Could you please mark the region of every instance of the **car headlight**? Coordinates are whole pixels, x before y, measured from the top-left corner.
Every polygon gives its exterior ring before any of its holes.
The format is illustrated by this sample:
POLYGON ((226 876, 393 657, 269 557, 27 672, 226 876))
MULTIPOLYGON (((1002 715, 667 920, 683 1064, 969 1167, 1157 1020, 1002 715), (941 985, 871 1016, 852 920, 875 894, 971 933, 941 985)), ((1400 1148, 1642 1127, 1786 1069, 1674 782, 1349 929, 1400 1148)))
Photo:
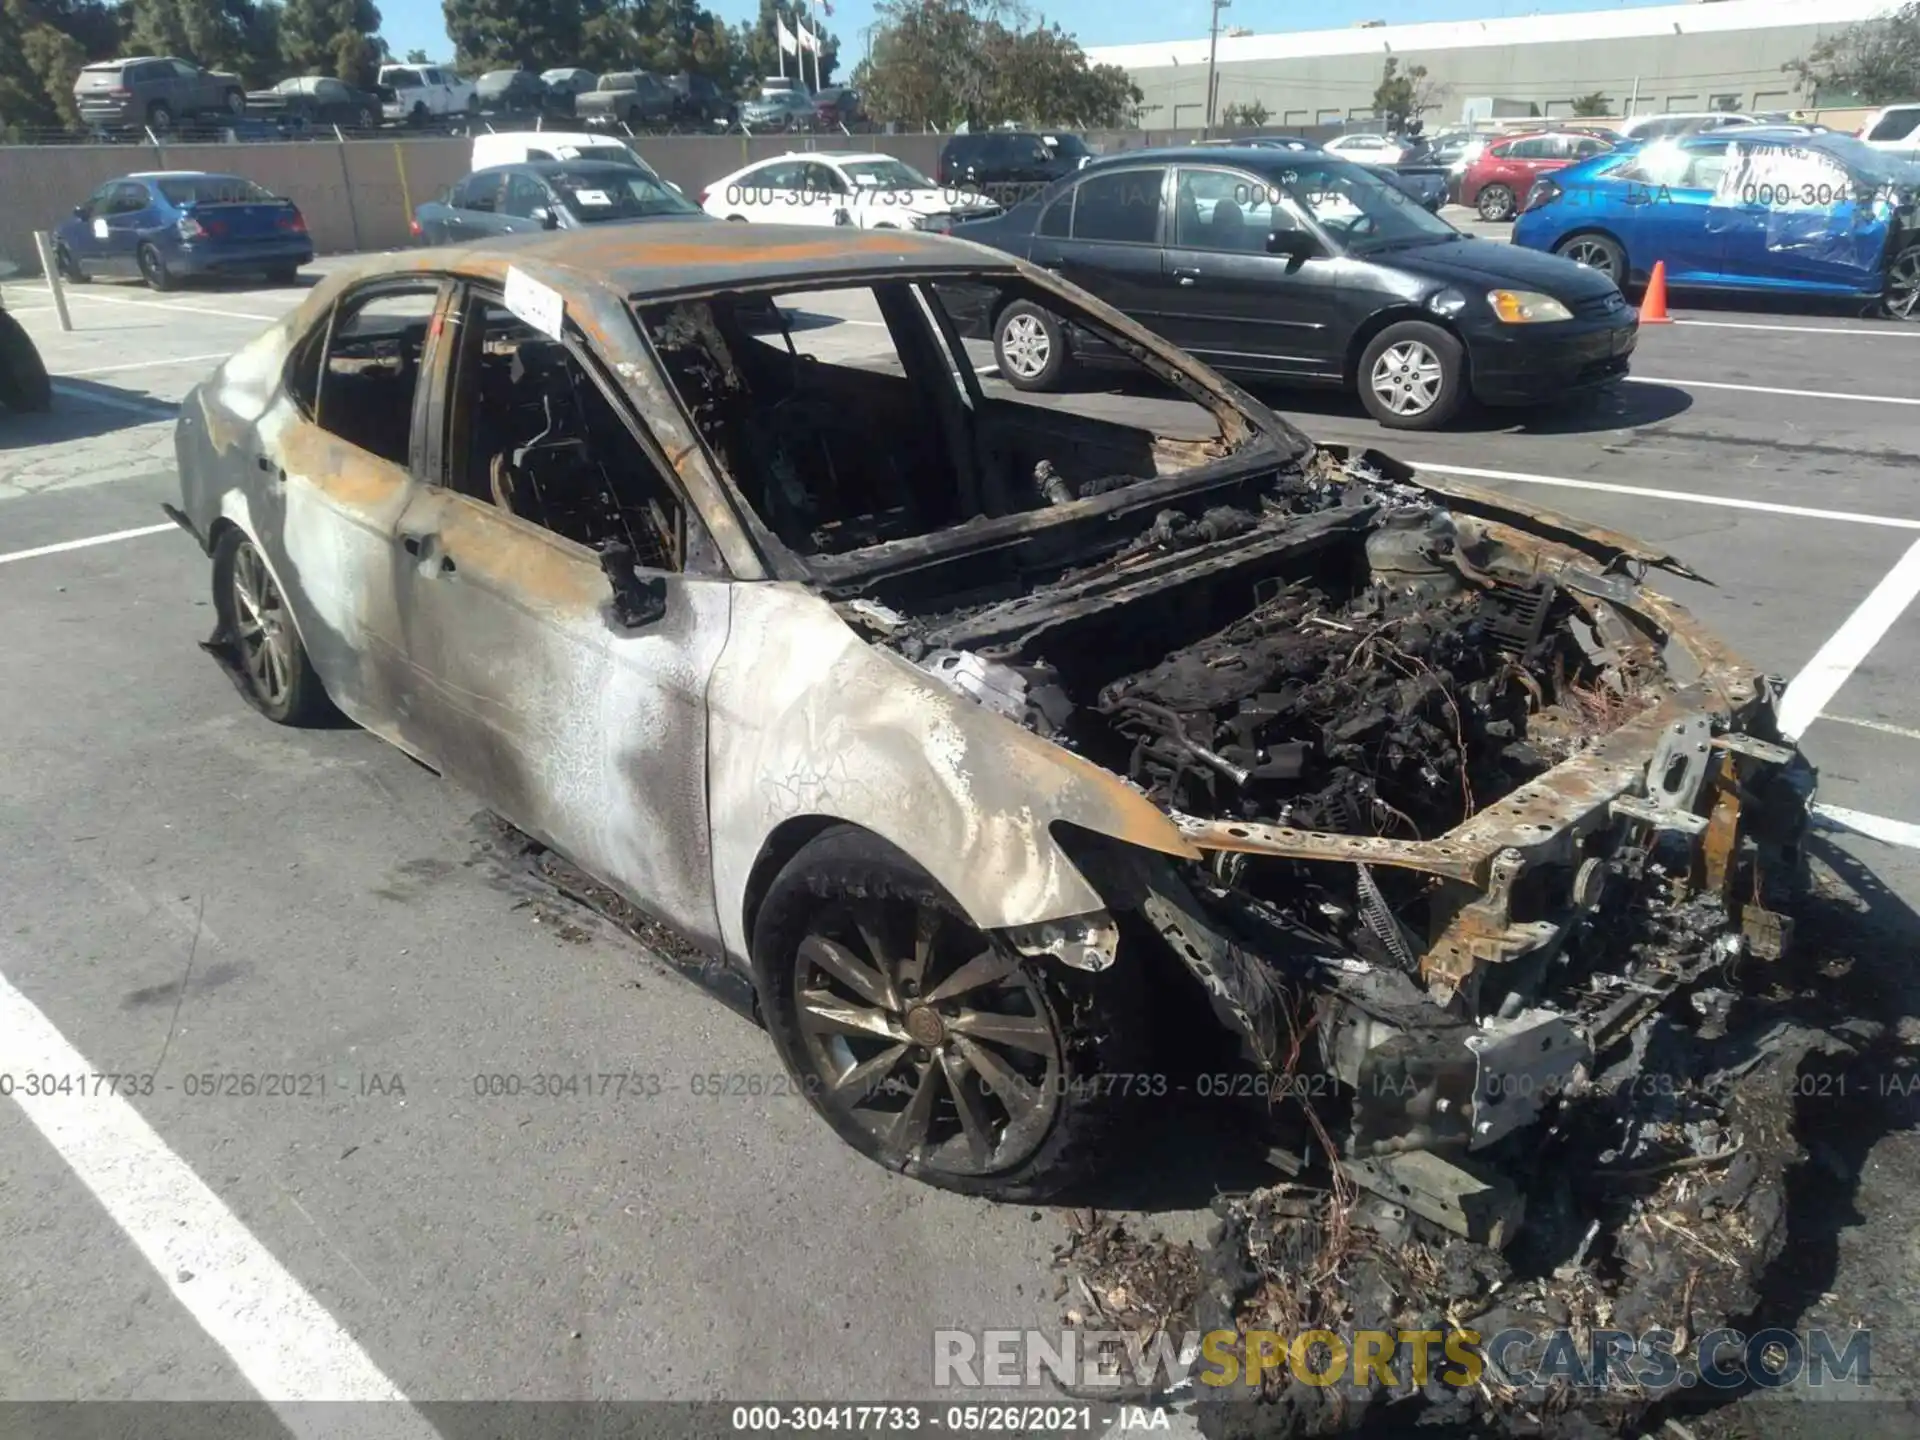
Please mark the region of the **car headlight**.
POLYGON ((1526 324, 1570 320, 1572 315, 1569 309, 1559 301, 1542 293, 1522 290, 1499 289, 1488 292, 1487 300, 1499 321, 1510 324, 1526 324))

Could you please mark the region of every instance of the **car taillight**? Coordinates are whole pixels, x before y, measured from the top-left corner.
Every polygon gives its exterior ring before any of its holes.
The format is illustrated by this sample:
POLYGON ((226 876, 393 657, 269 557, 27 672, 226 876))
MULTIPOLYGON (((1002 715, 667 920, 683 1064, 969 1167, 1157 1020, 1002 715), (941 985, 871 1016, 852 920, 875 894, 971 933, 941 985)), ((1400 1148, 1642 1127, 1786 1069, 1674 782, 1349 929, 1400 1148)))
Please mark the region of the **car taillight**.
POLYGON ((201 222, 190 216, 183 216, 178 223, 177 229, 182 238, 189 239, 203 238, 209 234, 209 230, 201 222))
POLYGON ((411 234, 416 237, 421 237, 424 233, 423 229, 416 217, 409 220, 411 234))
POLYGON ((1543 178, 1536 181, 1531 188, 1521 209, 1522 213, 1551 203, 1560 198, 1563 192, 1562 187, 1556 182, 1550 179, 1543 178))
POLYGON ((277 227, 294 234, 307 234, 307 227, 302 214, 297 209, 277 220, 277 227))
POLYGON ((115 87, 106 92, 110 98, 119 99, 129 99, 132 95, 131 89, 126 87, 115 87))
POLYGON ((698 202, 703 208, 708 202, 712 192, 710 187, 703 188, 698 197, 698 202))

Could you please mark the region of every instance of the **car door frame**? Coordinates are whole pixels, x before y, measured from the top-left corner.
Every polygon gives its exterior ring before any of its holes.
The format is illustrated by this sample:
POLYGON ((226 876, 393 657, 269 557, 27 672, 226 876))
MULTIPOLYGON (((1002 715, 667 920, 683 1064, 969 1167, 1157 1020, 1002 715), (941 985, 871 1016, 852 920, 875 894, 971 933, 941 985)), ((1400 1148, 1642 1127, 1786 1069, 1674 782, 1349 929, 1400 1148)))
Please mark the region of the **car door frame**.
MULTIPOLYGON (((138 253, 144 237, 156 228, 152 214, 158 202, 149 182, 123 177, 114 182, 115 198, 110 200, 106 218, 108 234, 104 242, 95 253, 98 258, 96 273, 109 276, 133 276, 139 274, 138 253), (119 191, 137 192, 143 203, 123 209, 117 208, 119 191)), ((130 203, 134 196, 130 192, 127 197, 130 203)))
POLYGON ((510 212, 507 208, 517 181, 539 196, 534 208, 553 208, 555 202, 550 189, 542 178, 526 166, 512 166, 505 171, 497 209, 498 233, 511 234, 538 233, 546 228, 530 213, 524 216, 510 212))
POLYGON ((1162 257, 1168 280, 1165 336, 1217 369, 1277 379, 1338 380, 1344 372, 1347 326, 1342 323, 1342 283, 1351 267, 1319 225, 1270 180, 1228 164, 1184 161, 1174 164, 1170 201, 1165 206, 1162 257), (1298 229, 1318 242, 1320 253, 1301 259, 1269 254, 1263 238, 1258 249, 1243 252, 1178 246, 1178 195, 1183 171, 1229 176, 1251 196, 1265 195, 1270 206, 1284 206, 1298 229), (1208 331, 1223 327, 1233 346, 1201 344, 1208 331))
POLYGON ((1125 161, 1075 173, 1066 191, 1050 200, 1048 208, 1066 198, 1071 205, 1067 236, 1043 236, 1038 225, 1045 212, 1036 216, 1027 259, 1096 296, 1154 330, 1172 283, 1162 259, 1175 163, 1167 158, 1125 161), (1159 196, 1153 236, 1149 241, 1099 240, 1078 236, 1080 198, 1085 187, 1104 178, 1160 170, 1159 196))
MULTIPOLYGON (((683 569, 633 569, 660 604, 643 619, 622 620, 601 553, 459 488, 449 470, 453 393, 465 344, 442 344, 422 382, 423 465, 396 528, 394 558, 402 652, 419 681, 407 737, 427 762, 480 795, 503 817, 683 934, 717 944, 720 936, 706 781, 710 727, 706 690, 726 648, 735 581, 661 442, 615 377, 621 357, 606 353, 569 317, 559 339, 629 434, 681 510, 683 569), (543 739, 570 725, 543 775, 532 774, 510 744, 514 727, 543 739), (617 702, 652 695, 666 699, 652 714, 628 714, 617 702), (649 868, 660 881, 651 891, 628 880, 649 868), (494 643, 474 644, 475 629, 487 631, 494 643)), ((455 276, 442 329, 460 338, 477 298, 505 307, 504 287, 489 280, 455 276)), ((635 327, 633 357, 648 358, 635 327)))

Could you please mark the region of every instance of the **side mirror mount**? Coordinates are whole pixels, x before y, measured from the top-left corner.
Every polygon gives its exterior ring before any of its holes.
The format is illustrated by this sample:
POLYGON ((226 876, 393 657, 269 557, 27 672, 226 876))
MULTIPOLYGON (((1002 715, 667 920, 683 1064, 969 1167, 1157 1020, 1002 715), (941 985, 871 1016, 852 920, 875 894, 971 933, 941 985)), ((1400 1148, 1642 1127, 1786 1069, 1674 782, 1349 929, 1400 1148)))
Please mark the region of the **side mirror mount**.
POLYGON ((83 203, 73 207, 73 213, 74 217, 83 221, 90 218, 90 210, 88 205, 83 203))
POLYGON ((529 216, 545 229, 551 230, 558 227, 558 217, 550 207, 540 206, 533 209, 529 216))
POLYGON ((616 540, 604 543, 600 549, 600 565, 613 591, 607 611, 614 625, 621 630, 639 629, 655 624, 665 616, 667 607, 665 580, 656 576, 643 577, 636 572, 636 556, 631 544, 616 540))
POLYGON ((1317 240, 1308 231, 1296 229, 1275 230, 1268 235, 1265 248, 1269 254, 1285 257, 1296 265, 1321 253, 1317 240))

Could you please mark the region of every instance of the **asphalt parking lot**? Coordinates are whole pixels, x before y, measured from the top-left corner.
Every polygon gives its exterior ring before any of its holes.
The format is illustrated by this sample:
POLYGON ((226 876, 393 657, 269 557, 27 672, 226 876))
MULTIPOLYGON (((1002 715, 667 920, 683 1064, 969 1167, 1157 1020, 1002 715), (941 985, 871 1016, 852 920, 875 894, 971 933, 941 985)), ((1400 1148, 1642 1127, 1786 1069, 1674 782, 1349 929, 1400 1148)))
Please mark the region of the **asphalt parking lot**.
MULTIPOLYGON (((1051 1260, 1066 1231, 1062 1213, 959 1199, 883 1173, 838 1144, 796 1096, 695 1094, 694 1075, 776 1076, 774 1053, 755 1028, 634 944, 500 884, 472 842, 475 802, 365 733, 276 729, 251 712, 196 645, 211 629, 206 559, 158 513, 173 496, 172 407, 215 362, 299 300, 302 290, 202 288, 165 296, 102 283, 69 291, 77 330, 63 335, 37 284, 6 290, 56 377, 55 414, 0 419, 0 725, 0 822, 13 863, 0 868, 0 1028, 25 1054, 89 1072, 158 1074, 161 1088, 127 1106, 74 1107, 53 1137, 0 1102, 0 1395, 16 1399, 249 1400, 265 1378, 307 1395, 450 1399, 931 1399, 933 1331, 1058 1325, 1051 1260), (657 1095, 488 1098, 484 1076, 541 1072, 657 1074, 657 1095), (189 1094, 188 1076, 217 1072, 289 1073, 326 1082, 288 1097, 189 1094)), ((1782 675, 1820 777, 1827 857, 1878 878, 1874 903, 1912 923, 1920 883, 1920 326, 1677 304, 1678 324, 1644 329, 1631 382, 1562 409, 1480 415, 1440 435, 1390 435, 1346 397, 1270 391, 1265 397, 1316 438, 1363 446, 1659 542, 1714 584, 1662 583, 1749 657, 1782 675)), ((1920 1398, 1920 1140, 1910 1128, 1881 1138, 1850 1180, 1836 1175, 1832 1275, 1806 1320, 1877 1326, 1874 1381, 1892 1398, 1920 1398)), ((1177 1236, 1200 1236, 1215 1179, 1201 1170, 1117 1181, 1112 1199, 1177 1236)), ((796 339, 828 359, 871 352, 872 318, 822 302, 796 339)), ((1136 417, 1155 402, 1103 390, 1096 379, 1061 403, 1136 417)))

